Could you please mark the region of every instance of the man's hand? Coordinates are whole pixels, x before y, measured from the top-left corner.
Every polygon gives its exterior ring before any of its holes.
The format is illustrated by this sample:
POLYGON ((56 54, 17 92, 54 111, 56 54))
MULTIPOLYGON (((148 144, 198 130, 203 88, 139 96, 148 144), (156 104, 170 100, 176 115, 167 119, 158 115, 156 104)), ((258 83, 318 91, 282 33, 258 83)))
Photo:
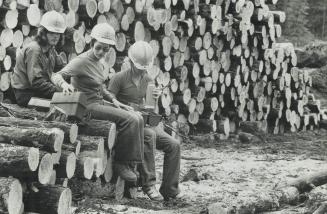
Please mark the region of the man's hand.
POLYGON ((154 99, 158 99, 161 95, 162 94, 162 90, 159 88, 154 88, 153 92, 152 93, 154 99))
POLYGON ((72 85, 65 82, 61 85, 61 89, 62 88, 64 94, 69 94, 73 92, 74 92, 75 89, 72 85))
POLYGON ((116 106, 118 108, 120 108, 128 111, 132 111, 135 109, 133 107, 126 105, 120 102, 116 99, 113 99, 112 101, 115 107, 116 106))

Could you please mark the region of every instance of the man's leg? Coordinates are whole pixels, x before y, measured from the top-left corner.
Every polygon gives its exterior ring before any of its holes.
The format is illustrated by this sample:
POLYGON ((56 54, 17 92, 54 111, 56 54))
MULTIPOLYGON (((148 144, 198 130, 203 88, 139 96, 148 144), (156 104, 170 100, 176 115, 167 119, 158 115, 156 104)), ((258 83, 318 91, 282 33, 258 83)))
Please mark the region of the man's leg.
POLYGON ((162 184, 159 191, 165 199, 172 198, 178 195, 180 191, 178 185, 179 185, 180 163, 181 153, 180 146, 180 142, 175 139, 158 127, 155 127, 154 129, 157 135, 156 148, 163 151, 164 153, 163 176, 162 184))
POLYGON ((125 180, 131 181, 133 182, 137 180, 137 178, 133 170, 129 168, 129 165, 134 165, 137 163, 142 163, 143 159, 143 143, 144 145, 143 136, 144 129, 143 124, 143 119, 141 122, 138 117, 134 112, 130 112, 109 106, 99 105, 101 104, 95 104, 90 107, 90 111, 92 115, 92 118, 102 120, 108 120, 116 123, 118 131, 117 142, 114 148, 115 152, 114 162, 117 173, 125 180))
POLYGON ((156 180, 155 167, 155 157, 154 153, 155 151, 155 147, 156 133, 152 130, 149 128, 144 128, 144 162, 141 164, 139 164, 138 170, 140 173, 140 183, 142 187, 149 187, 153 185, 155 185, 156 180))

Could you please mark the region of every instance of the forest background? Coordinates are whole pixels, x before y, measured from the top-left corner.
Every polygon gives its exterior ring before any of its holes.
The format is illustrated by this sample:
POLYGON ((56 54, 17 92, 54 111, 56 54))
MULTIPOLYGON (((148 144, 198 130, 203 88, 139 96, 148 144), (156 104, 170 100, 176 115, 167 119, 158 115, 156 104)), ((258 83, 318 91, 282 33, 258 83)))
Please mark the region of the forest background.
POLYGON ((283 31, 282 32, 283 37, 282 37, 281 41, 288 41, 292 42, 296 46, 303 46, 319 40, 327 41, 327 0, 279 0, 276 9, 284 11, 286 14, 286 21, 282 27, 283 31))

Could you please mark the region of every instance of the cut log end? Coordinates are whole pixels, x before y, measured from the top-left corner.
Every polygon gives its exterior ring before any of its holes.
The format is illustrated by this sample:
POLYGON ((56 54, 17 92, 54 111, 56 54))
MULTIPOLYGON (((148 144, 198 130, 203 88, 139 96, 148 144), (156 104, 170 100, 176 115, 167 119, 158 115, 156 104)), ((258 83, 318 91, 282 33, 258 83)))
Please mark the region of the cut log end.
POLYGON ((61 151, 61 149, 64 139, 64 132, 62 130, 55 128, 54 128, 50 131, 53 136, 55 140, 54 146, 54 150, 57 152, 61 151))
POLYGON ((78 135, 78 126, 75 124, 73 124, 70 129, 69 136, 69 138, 71 143, 75 143, 78 135))
POLYGON ((41 184, 48 184, 50 180, 53 168, 53 162, 51 154, 47 154, 42 157, 42 158, 39 165, 38 175, 38 179, 41 184))
POLYGON ((72 193, 70 189, 68 188, 66 188, 61 194, 59 199, 58 206, 58 213, 71 213, 71 209, 70 211, 72 200, 72 193))
POLYGON ((115 143, 116 137, 116 124, 114 123, 112 123, 109 130, 108 137, 108 142, 107 140, 109 150, 111 151, 115 143))
POLYGON ((28 161, 29 167, 31 171, 36 171, 39 164, 39 149, 37 148, 30 148, 29 151, 28 157, 28 161))
POLYGON ((75 153, 70 153, 67 158, 66 166, 66 170, 67 178, 69 178, 69 179, 73 177, 75 171, 76 165, 76 157, 75 153))

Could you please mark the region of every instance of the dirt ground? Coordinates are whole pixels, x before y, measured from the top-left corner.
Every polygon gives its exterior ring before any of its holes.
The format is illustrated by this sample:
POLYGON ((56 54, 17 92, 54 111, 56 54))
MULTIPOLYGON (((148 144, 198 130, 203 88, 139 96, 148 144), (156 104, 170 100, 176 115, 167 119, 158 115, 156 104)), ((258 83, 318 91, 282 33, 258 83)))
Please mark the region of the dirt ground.
MULTIPOLYGON (((252 200, 266 192, 274 189, 296 178, 315 172, 326 170, 327 156, 327 130, 316 130, 303 133, 287 134, 280 136, 268 136, 268 143, 243 144, 233 137, 225 141, 216 140, 211 136, 192 137, 182 145, 181 181, 180 185, 181 191, 185 194, 184 199, 176 202, 153 202, 146 198, 140 190, 137 194, 137 198, 118 202, 113 199, 104 199, 86 198, 78 202, 76 213, 91 213, 98 214, 102 213, 167 214, 197 214, 204 213, 208 204, 219 202, 228 205, 235 205, 243 200, 252 200), (190 170, 197 173, 197 177, 190 180, 186 176, 190 170)), ((316 188, 307 194, 307 200, 296 206, 283 207, 267 213, 274 214, 312 213, 322 201, 327 201, 327 186, 316 187, 316 188)), ((161 179, 163 155, 157 151, 157 178, 161 179)))

